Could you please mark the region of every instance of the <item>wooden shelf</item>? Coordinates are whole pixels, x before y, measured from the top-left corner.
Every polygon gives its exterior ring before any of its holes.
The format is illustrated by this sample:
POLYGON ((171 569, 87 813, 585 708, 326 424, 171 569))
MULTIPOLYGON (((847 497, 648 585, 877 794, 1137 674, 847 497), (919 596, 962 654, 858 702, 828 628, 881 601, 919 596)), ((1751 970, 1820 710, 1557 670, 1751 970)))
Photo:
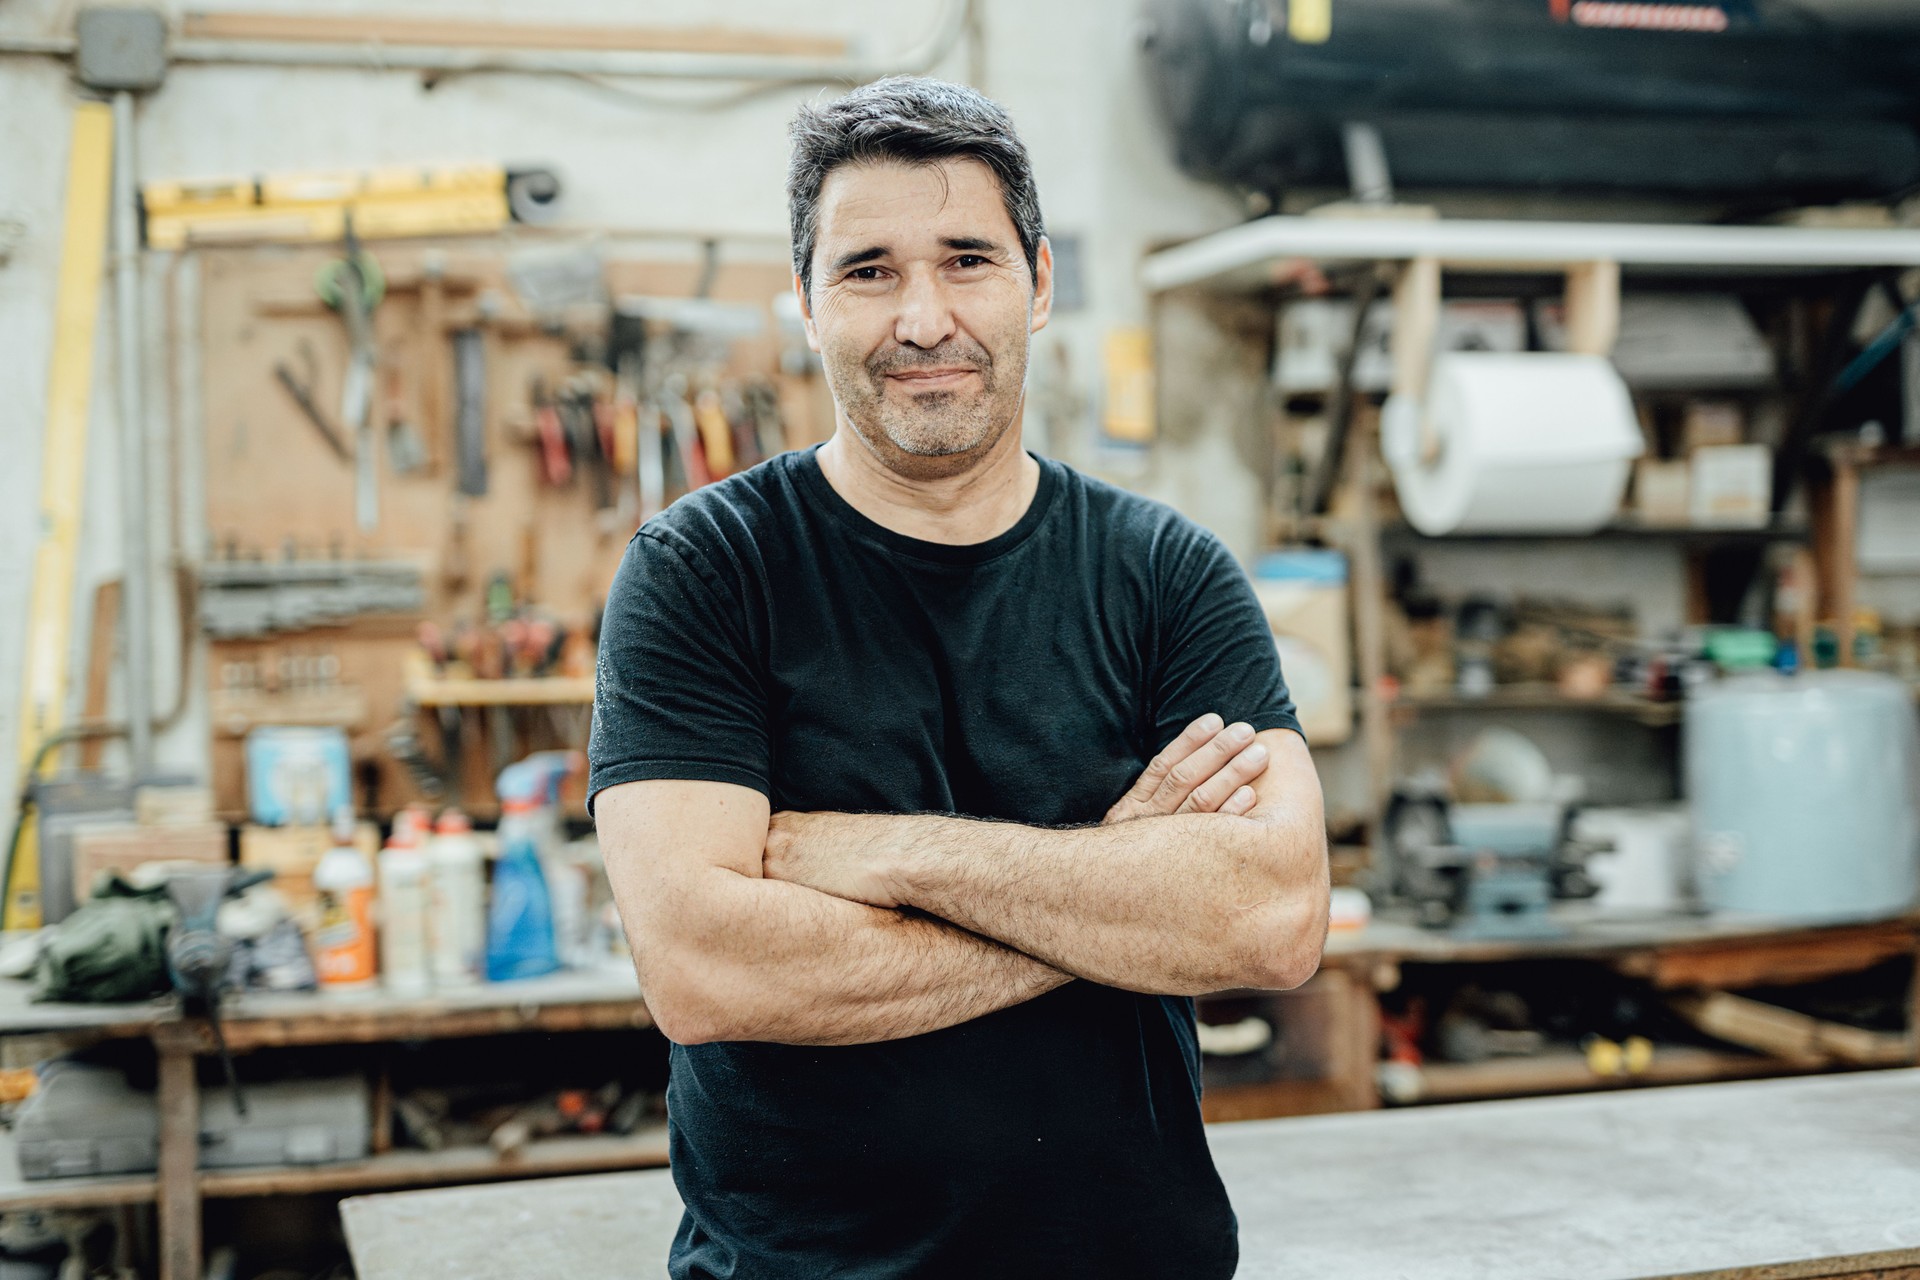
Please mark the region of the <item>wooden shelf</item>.
POLYGON ((1383 537, 1411 540, 1430 547, 1451 544, 1514 544, 1548 542, 1586 542, 1598 540, 1695 545, 1750 545, 1810 541, 1811 531, 1803 522, 1782 520, 1759 526, 1681 526, 1649 524, 1624 516, 1592 532, 1485 532, 1431 536, 1422 534, 1404 522, 1388 524, 1381 529, 1383 537))
POLYGON ((1658 1046, 1647 1070, 1633 1076, 1605 1077, 1594 1074, 1582 1053, 1570 1050, 1468 1064, 1431 1063, 1418 1068, 1422 1091, 1408 1103, 1434 1103, 1649 1086, 1685 1084, 1799 1074, 1830 1069, 1784 1059, 1684 1046, 1658 1046))
POLYGON ((207 1171, 200 1178, 202 1195, 211 1198, 363 1191, 377 1189, 451 1184, 664 1167, 668 1161, 667 1127, 662 1122, 627 1136, 573 1135, 533 1141, 518 1155, 503 1158, 487 1146, 462 1146, 435 1151, 397 1150, 358 1161, 335 1164, 207 1171))
MULTIPOLYGON (((204 1171, 199 1178, 201 1195, 212 1198, 346 1192, 665 1167, 668 1158, 667 1129, 662 1122, 628 1135, 565 1136, 536 1141, 516 1156, 503 1158, 486 1146, 455 1147, 438 1151, 398 1150, 356 1161, 315 1165, 291 1165, 204 1171)), ((0 1138, 0 1210, 84 1208, 153 1202, 157 1194, 157 1178, 151 1174, 96 1176, 26 1180, 20 1175, 14 1142, 10 1136, 0 1138)))
POLYGON ((408 697, 419 707, 480 707, 590 705, 594 698, 595 680, 592 676, 491 679, 428 677, 408 680, 408 697))
MULTIPOLYGON (((611 965, 510 982, 482 983, 410 997, 396 996, 377 988, 355 993, 244 993, 230 997, 223 1007, 223 1027, 229 1046, 236 1051, 295 1045, 372 1043, 393 1040, 443 1039, 531 1031, 551 1032, 640 1028, 652 1026, 631 967, 611 965)), ((187 1037, 199 1052, 213 1052, 213 1040, 204 1020, 185 1018, 173 998, 119 1005, 44 1004, 32 1002, 30 982, 0 979, 0 1034, 72 1032, 99 1038, 163 1035, 187 1037)))
POLYGON ((1653 268, 1674 271, 1765 273, 1920 265, 1920 232, 1908 228, 1866 229, 1377 217, 1273 216, 1248 222, 1149 255, 1141 267, 1141 280, 1152 293, 1199 284, 1234 289, 1272 287, 1275 267, 1299 258, 1324 263, 1433 258, 1453 269, 1538 270, 1597 260, 1613 261, 1625 268, 1653 268))
POLYGON ((1678 723, 1683 716, 1684 704, 1680 702, 1656 702, 1634 694, 1612 691, 1591 699, 1571 698, 1561 693, 1553 685, 1498 685, 1485 696, 1474 697, 1452 694, 1402 696, 1390 706, 1417 711, 1533 711, 1578 712, 1622 716, 1650 726, 1660 727, 1678 723))

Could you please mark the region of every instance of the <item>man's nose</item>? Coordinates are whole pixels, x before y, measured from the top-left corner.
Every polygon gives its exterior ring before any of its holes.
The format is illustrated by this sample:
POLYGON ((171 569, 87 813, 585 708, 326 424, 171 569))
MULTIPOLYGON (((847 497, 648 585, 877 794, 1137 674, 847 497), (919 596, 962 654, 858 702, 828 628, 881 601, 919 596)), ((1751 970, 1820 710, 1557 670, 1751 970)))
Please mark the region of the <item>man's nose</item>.
POLYGON ((935 271, 917 270, 906 273, 900 293, 894 336, 899 343, 931 350, 952 336, 956 328, 945 283, 935 271))

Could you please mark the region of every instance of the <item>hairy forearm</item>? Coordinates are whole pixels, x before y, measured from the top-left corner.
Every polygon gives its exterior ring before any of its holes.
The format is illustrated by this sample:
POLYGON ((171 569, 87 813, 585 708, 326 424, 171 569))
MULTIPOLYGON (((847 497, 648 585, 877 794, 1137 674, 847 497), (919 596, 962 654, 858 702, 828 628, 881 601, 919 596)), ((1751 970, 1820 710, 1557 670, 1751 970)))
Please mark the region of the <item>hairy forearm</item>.
POLYGON ((1318 832, 1278 830, 1271 821, 1197 813, 1077 830, 1054 830, 940 817, 898 818, 894 882, 900 901, 995 939, 1079 976, 1131 989, 1189 995, 1236 986, 1291 986, 1307 976, 1297 972, 1308 952, 1316 963, 1324 932, 1324 837, 1318 832))
POLYGON ((718 867, 703 869, 682 910, 650 913, 656 922, 639 955, 643 987, 670 996, 681 1017, 667 1032, 680 1041, 745 1040, 821 1045, 871 1043, 938 1030, 1029 1000, 1071 980, 1071 975, 985 937, 909 912, 862 905, 799 885, 749 877, 718 867))

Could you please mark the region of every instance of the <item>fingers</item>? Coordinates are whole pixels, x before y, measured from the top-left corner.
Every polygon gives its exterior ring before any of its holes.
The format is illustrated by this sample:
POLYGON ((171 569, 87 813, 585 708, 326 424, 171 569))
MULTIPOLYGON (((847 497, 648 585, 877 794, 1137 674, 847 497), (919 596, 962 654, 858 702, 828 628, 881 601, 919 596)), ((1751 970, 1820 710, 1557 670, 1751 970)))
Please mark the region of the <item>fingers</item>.
POLYGON ((1240 786, 1216 811, 1229 816, 1244 816, 1254 808, 1257 802, 1257 794, 1251 786, 1240 786))
POLYGON ((1219 715, 1209 712, 1192 722, 1152 760, 1123 799, 1145 804, 1152 800, 1161 789, 1171 771, 1222 732, 1223 721, 1219 715))
POLYGON ((1265 769, 1266 749, 1255 742, 1252 726, 1239 721, 1214 736, 1207 744, 1171 769, 1152 802, 1157 812, 1214 812, 1242 784, 1249 783, 1265 769))

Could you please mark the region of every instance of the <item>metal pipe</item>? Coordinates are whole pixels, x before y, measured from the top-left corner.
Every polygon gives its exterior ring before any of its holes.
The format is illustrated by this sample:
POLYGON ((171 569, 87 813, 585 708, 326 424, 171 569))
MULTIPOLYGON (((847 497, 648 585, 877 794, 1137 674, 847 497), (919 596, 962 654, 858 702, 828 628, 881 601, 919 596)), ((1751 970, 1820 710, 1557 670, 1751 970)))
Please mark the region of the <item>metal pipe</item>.
MULTIPOLYGON (((898 55, 884 60, 847 58, 831 59, 638 51, 473 49, 448 46, 406 46, 371 42, 355 44, 189 39, 169 42, 168 59, 174 64, 251 65, 417 71, 450 74, 485 72, 696 80, 834 82, 862 83, 889 74, 926 72, 947 56, 964 33, 971 0, 948 0, 931 32, 898 55)), ((72 56, 76 42, 60 37, 0 36, 0 53, 72 56)))
POLYGON ((123 559, 123 630, 125 658, 125 710, 133 779, 137 785, 152 773, 153 761, 151 711, 151 616, 148 482, 142 383, 144 365, 140 331, 144 316, 140 305, 137 200, 138 167, 133 93, 121 90, 113 96, 114 134, 112 236, 114 272, 123 559))
POLYGON ((63 57, 72 57, 77 49, 77 40, 71 37, 50 36, 14 35, 0 36, 0 55, 17 55, 63 57))
POLYGON ((194 39, 171 42, 168 56, 176 63, 229 64, 398 70, 451 74, 484 72, 702 80, 865 82, 887 74, 923 72, 937 64, 964 32, 968 0, 949 0, 931 33, 898 56, 886 61, 661 52, 574 50, 537 51, 381 44, 320 44, 194 39))

